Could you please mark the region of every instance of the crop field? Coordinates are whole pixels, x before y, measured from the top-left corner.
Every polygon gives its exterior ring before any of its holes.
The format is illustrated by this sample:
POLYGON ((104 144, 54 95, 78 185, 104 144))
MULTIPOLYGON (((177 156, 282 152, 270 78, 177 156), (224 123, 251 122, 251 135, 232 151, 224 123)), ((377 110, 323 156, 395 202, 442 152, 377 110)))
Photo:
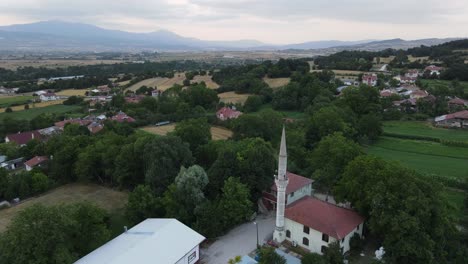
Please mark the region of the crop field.
MULTIPOLYGON (((59 105, 63 104, 64 100, 54 100, 56 101, 51 101, 35 103, 33 107, 33 103, 29 104, 30 108, 29 110, 31 111, 35 111, 37 107, 38 108, 41 108, 50 106, 55 105, 59 105)), ((13 112, 18 111, 23 111, 25 105, 17 105, 19 106, 14 106, 10 108, 13 110, 13 112)), ((1 110, 0 108, 0 113, 1 113, 5 112, 6 108, 2 108, 1 110)))
POLYGON ((234 92, 224 92, 226 93, 222 93, 218 94, 218 98, 219 97, 221 102, 227 103, 231 103, 235 104, 237 103, 244 104, 247 99, 251 94, 237 94, 234 92))
POLYGON ((374 57, 373 62, 376 63, 377 63, 378 60, 380 64, 387 64, 391 62, 396 57, 394 56, 391 56, 387 57, 374 57))
POLYGON ((384 132, 406 135, 412 135, 432 137, 441 139, 457 141, 464 141, 468 142, 468 131, 459 130, 451 129, 446 129, 433 127, 430 123, 426 122, 402 121, 389 121, 384 123, 384 132))
POLYGON ((0 232, 3 232, 17 213, 35 204, 41 204, 46 206, 87 201, 91 202, 104 209, 110 212, 123 208, 126 202, 127 202, 128 194, 97 185, 73 184, 68 184, 50 191, 40 196, 27 199, 19 204, 8 209, 0 210, 0 232))
MULTIPOLYGON (((430 89, 444 88, 448 88, 451 89, 451 81, 443 80, 438 80, 424 79, 420 79, 422 84, 425 85, 427 84, 430 89)), ((465 94, 466 93, 468 93, 468 82, 459 82, 460 85, 464 87, 465 94)))
POLYGON ((194 82, 201 83, 202 81, 206 83, 207 88, 214 89, 220 88, 219 87, 219 85, 215 82, 213 81, 211 76, 206 75, 202 76, 200 75, 196 75, 191 82, 192 83, 196 83, 194 82))
POLYGON ((174 77, 169 79, 169 78, 158 77, 154 78, 147 79, 137 83, 129 87, 128 90, 135 91, 141 87, 141 86, 156 87, 160 90, 164 91, 172 87, 176 84, 182 85, 184 80, 185 80, 185 74, 183 73, 176 73, 174 77))
POLYGON ((411 54, 410 56, 409 54, 408 59, 410 62, 414 62, 418 60, 422 61, 429 60, 429 56, 417 57, 413 57, 411 54))
POLYGON ((271 88, 278 88, 284 86, 285 86, 290 83, 290 78, 270 78, 266 77, 262 80, 271 88))
MULTIPOLYGON (((231 137, 232 137, 233 132, 230 130, 223 127, 213 126, 212 126, 210 130, 212 135, 212 140, 225 140, 231 137)), ((150 133, 160 135, 166 135, 171 132, 175 130, 175 128, 176 124, 168 124, 170 125, 158 126, 151 126, 143 127, 142 130, 143 130, 150 133)))
MULTIPOLYGON (((68 106, 61 104, 55 104, 57 105, 52 105, 40 107, 32 108, 28 110, 23 110, 24 106, 21 107, 21 110, 15 111, 11 113, 0 113, 0 121, 4 119, 6 117, 10 117, 16 119, 30 120, 41 114, 46 113, 51 113, 62 114, 75 111, 81 108, 79 107, 81 106, 68 106)), ((32 107, 32 105, 29 106, 32 107)))
POLYGON ((12 105, 13 104, 24 104, 28 103, 28 101, 33 99, 35 97, 31 96, 1 96, 0 99, 0 106, 1 108, 5 108, 12 105))
POLYGON ((87 89, 65 89, 67 90, 63 90, 55 93, 58 95, 61 96, 85 96, 85 93, 89 90, 87 89))
POLYGON ((39 67, 54 68, 58 68, 74 66, 94 65, 101 64, 111 64, 124 63, 120 60, 97 60, 93 59, 73 60, 50 60, 0 60, 0 64, 2 68, 10 69, 11 70, 15 70, 19 67, 39 67))

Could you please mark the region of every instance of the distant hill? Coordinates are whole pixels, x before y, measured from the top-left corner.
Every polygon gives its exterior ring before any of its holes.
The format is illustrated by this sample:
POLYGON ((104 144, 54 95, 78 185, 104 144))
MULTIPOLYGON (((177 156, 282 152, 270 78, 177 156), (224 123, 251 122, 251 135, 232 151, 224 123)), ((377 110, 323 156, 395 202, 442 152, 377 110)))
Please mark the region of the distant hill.
POLYGON ((308 42, 284 45, 270 45, 254 40, 222 41, 208 41, 181 36, 169 31, 161 30, 149 33, 135 33, 117 30, 110 30, 87 24, 56 21, 45 21, 36 23, 0 26, 0 50, 5 51, 132 51, 177 51, 218 50, 276 50, 280 51, 289 50, 320 50, 320 53, 330 53, 346 49, 355 50, 368 50, 372 51, 390 48, 400 49, 406 49, 423 45, 430 46, 447 42, 455 39, 428 39, 407 41, 400 39, 377 41, 368 40, 350 41, 329 40, 308 42))

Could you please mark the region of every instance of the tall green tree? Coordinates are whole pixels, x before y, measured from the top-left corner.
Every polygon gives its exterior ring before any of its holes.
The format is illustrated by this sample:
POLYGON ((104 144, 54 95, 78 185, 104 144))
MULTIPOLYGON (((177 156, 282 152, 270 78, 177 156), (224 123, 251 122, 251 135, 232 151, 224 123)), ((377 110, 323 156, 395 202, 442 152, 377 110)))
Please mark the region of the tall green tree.
POLYGON ((127 204, 126 205, 125 214, 127 218, 131 223, 136 224, 148 218, 153 218, 161 216, 161 205, 159 200, 152 189, 148 186, 144 185, 137 185, 134 189, 129 195, 127 204))
POLYGON ((205 118, 200 118, 198 119, 194 119, 184 120, 178 123, 175 128, 174 134, 182 139, 183 141, 188 143, 190 148, 193 153, 201 146, 207 144, 211 140, 211 136, 210 125, 205 118))
POLYGON ((222 192, 223 193, 220 202, 220 209, 223 213, 222 218, 226 226, 232 227, 242 223, 249 219, 253 212, 252 208, 253 204, 250 200, 250 194, 248 189, 246 185, 241 183, 239 179, 234 177, 229 177, 225 182, 222 192))
POLYGON ((260 257, 258 263, 261 264, 286 264, 286 259, 275 252, 275 249, 271 247, 265 247, 260 250, 260 254, 259 255, 260 257))

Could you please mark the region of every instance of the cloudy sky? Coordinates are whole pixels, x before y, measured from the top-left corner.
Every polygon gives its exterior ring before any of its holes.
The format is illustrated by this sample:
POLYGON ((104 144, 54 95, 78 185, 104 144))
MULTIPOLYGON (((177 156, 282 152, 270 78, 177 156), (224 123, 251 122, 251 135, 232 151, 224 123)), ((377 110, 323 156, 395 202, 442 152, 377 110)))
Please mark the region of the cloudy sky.
POLYGON ((106 28, 137 32, 147 32, 163 29, 169 30, 184 36, 210 40, 227 40, 254 39, 273 44, 296 43, 315 40, 328 40, 332 39, 345 40, 380 39, 396 38, 413 39, 433 37, 468 37, 468 0, 308 0, 0 0, 0 25, 5 25, 50 20, 60 20, 93 24, 106 28))

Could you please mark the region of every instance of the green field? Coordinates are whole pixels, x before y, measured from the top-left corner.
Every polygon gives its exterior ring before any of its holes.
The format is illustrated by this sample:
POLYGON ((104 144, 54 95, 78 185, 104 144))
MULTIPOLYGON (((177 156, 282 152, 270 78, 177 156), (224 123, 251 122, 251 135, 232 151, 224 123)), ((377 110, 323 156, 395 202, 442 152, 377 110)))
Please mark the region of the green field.
POLYGON ((12 104, 19 105, 28 103, 28 101, 33 99, 35 97, 31 96, 9 96, 7 97, 0 97, 0 106, 1 108, 5 108, 11 106, 12 104))
POLYGON ((40 108, 36 108, 27 110, 16 111, 11 113, 0 113, 0 121, 4 119, 6 117, 10 117, 16 119, 30 120, 39 115, 45 113, 52 113, 61 114, 75 111, 81 108, 79 107, 81 106, 76 106, 56 105, 53 105, 49 106, 40 108))
MULTIPOLYGON (((453 82, 446 80, 440 80, 424 79, 420 79, 422 84, 425 85, 427 84, 429 89, 433 89, 449 87, 447 88, 451 89, 451 83, 453 82)), ((460 85, 464 87, 465 94, 466 93, 468 93, 468 82, 459 82, 460 85)))
POLYGON ((468 131, 451 129, 446 129, 433 127, 430 123, 426 122, 404 121, 389 121, 384 123, 384 132, 391 133, 406 135, 412 135, 432 137, 446 140, 461 141, 468 141, 468 131))
POLYGON ((435 175, 459 179, 468 178, 468 148, 456 147, 448 146, 433 142, 400 139, 387 137, 382 137, 377 142, 368 148, 368 153, 385 159, 398 161, 402 164, 419 172, 428 175, 435 175))

